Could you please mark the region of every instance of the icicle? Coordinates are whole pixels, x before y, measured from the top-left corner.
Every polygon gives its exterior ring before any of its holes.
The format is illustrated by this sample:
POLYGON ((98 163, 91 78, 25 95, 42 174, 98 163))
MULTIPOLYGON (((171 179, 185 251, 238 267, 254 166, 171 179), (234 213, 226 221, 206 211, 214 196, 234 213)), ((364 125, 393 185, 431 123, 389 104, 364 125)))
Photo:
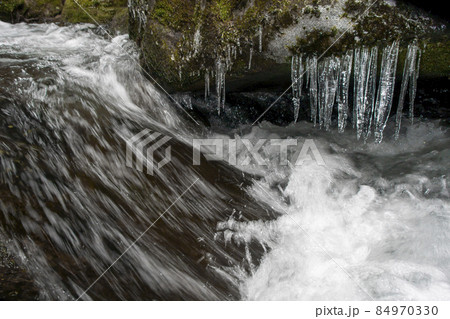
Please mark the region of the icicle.
POLYGON ((378 53, 377 47, 373 47, 370 51, 370 56, 368 48, 363 48, 361 51, 357 82, 357 90, 355 95, 357 106, 356 105, 357 119, 357 140, 363 135, 365 142, 370 135, 374 104, 375 100, 376 82, 377 57, 378 53))
POLYGON ((206 101, 210 94, 210 80, 209 69, 206 69, 205 74, 205 101, 206 101))
POLYGON ((305 84, 305 88, 309 88, 310 76, 310 59, 311 58, 307 57, 305 62, 306 66, 305 73, 306 80, 305 84))
POLYGON ((356 128, 357 122, 357 95, 356 95, 359 76, 360 64, 360 59, 361 49, 357 47, 354 51, 354 80, 353 109, 353 113, 352 120, 353 128, 356 128))
POLYGON ((222 108, 223 109, 225 105, 225 65, 219 58, 216 62, 216 84, 217 106, 218 112, 220 116, 220 112, 222 108))
POLYGON ((378 50, 377 46, 371 49, 370 60, 368 78, 367 83, 367 87, 365 97, 365 127, 364 138, 366 142, 371 133, 372 125, 373 114, 374 110, 376 95, 376 86, 377 72, 378 50))
POLYGON ((197 55, 198 51, 199 52, 201 45, 202 39, 200 31, 200 28, 197 28, 194 34, 193 45, 193 56, 197 55))
POLYGON ((339 86, 337 98, 338 108, 338 132, 343 133, 347 123, 348 113, 348 100, 349 85, 352 66, 353 51, 347 51, 345 55, 341 61, 341 68, 339 78, 339 86))
POLYGON ((249 62, 248 67, 249 71, 251 69, 252 59, 253 51, 253 47, 250 47, 249 58, 249 62))
POLYGON ((399 99, 396 116, 396 125, 395 132, 394 136, 396 140, 399 138, 400 130, 401 126, 402 114, 404 101, 406 94, 407 89, 410 76, 410 69, 411 69, 410 65, 412 61, 411 56, 412 47, 411 44, 408 48, 404 66, 402 82, 401 86, 399 99))
POLYGON ((259 52, 262 52, 262 38, 263 32, 262 25, 259 25, 258 35, 259 41, 259 52))
POLYGON ((301 91, 303 82, 303 75, 304 69, 303 71, 302 55, 298 56, 292 56, 291 69, 292 92, 293 92, 294 115, 294 122, 297 122, 299 114, 300 106, 301 91))
POLYGON ((314 124, 315 127, 317 120, 318 98, 318 90, 317 83, 318 79, 317 62, 317 55, 316 57, 315 55, 308 59, 308 67, 307 65, 308 70, 309 80, 308 79, 309 85, 310 104, 311 114, 311 120, 314 124))
POLYGON ((399 138, 402 116, 403 107, 407 89, 409 83, 409 91, 410 103, 409 114, 411 123, 413 123, 414 101, 416 93, 418 73, 419 73, 420 59, 421 54, 416 41, 408 45, 407 53, 404 66, 402 82, 397 111, 396 120, 395 139, 399 138))
POLYGON ((416 63, 414 71, 412 75, 411 76, 409 92, 410 96, 409 95, 409 100, 410 104, 409 111, 410 124, 412 125, 414 121, 414 103, 416 95, 417 89, 417 82, 419 75, 420 65, 421 53, 420 49, 416 49, 418 50, 416 63))
POLYGON ((237 56, 237 51, 236 46, 233 45, 232 48, 232 55, 234 60, 236 60, 237 56))
POLYGON ((391 46, 389 46, 383 49, 379 85, 378 87, 377 98, 374 114, 375 129, 374 133, 376 143, 381 143, 383 136, 383 132, 387 122, 392 105, 394 92, 396 70, 399 47, 399 41, 394 41, 391 46))
POLYGON ((318 66, 319 72, 319 79, 318 83, 319 93, 319 125, 329 131, 331 124, 331 117, 336 96, 337 86, 338 88, 338 82, 340 63, 339 59, 332 57, 324 59, 318 66))
POLYGON ((230 44, 227 45, 226 58, 226 67, 229 72, 231 69, 232 64, 231 53, 231 48, 230 44))

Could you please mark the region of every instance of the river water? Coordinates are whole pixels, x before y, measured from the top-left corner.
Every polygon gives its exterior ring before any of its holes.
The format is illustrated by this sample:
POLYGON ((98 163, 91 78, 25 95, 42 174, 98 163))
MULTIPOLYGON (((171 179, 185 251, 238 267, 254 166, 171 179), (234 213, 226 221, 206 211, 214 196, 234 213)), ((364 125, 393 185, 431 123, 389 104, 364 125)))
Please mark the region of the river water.
MULTIPOLYGON (((61 27, 51 24, 8 24, 0 22, 0 243, 18 264, 19 271, 0 270, 0 298, 67 300, 81 299, 188 300, 437 300, 450 298, 450 206, 448 186, 450 137, 448 127, 439 120, 417 119, 413 125, 404 125, 399 142, 391 139, 395 126, 389 121, 383 144, 357 142, 354 132, 320 131, 307 121, 282 127, 265 122, 254 127, 245 126, 220 134, 202 124, 197 124, 164 94, 143 77, 138 65, 135 47, 125 34, 108 39, 92 25, 61 27), (192 138, 228 139, 237 137, 256 143, 261 139, 297 139, 300 144, 312 139, 325 165, 312 156, 300 165, 281 165, 278 152, 265 144, 259 149, 265 164, 231 165, 225 161, 202 161, 201 165, 192 164, 192 138), (126 141, 145 128, 171 137, 171 161, 152 175, 126 166, 126 141)), ((156 157, 165 155, 158 149, 156 157)))

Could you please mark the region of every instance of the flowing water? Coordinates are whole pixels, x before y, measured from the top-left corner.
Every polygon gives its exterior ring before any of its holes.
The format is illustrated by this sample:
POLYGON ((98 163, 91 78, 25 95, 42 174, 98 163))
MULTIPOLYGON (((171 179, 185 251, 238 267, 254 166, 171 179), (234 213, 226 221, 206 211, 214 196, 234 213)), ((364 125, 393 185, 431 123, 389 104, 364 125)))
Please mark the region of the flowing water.
POLYGON ((223 135, 193 121, 141 75, 134 46, 125 34, 109 40, 92 25, 71 26, 8 24, 0 23, 0 242, 17 261, 29 279, 0 270, 0 300, 11 296, 7 288, 37 292, 30 298, 67 300, 78 299, 185 299, 314 300, 318 299, 395 300, 450 299, 450 205, 448 187, 449 131, 443 122, 423 119, 403 127, 399 139, 394 141, 395 123, 388 121, 383 144, 358 142, 350 129, 339 135, 336 128, 321 132, 312 123, 300 122, 282 128, 265 122, 256 127, 243 127, 223 135), (260 151, 266 165, 231 165, 224 162, 202 160, 202 166, 192 165, 192 138, 230 138, 238 134, 255 145, 259 139, 292 138, 302 142, 312 138, 326 165, 320 164, 314 156, 297 166, 280 164, 279 155, 271 146, 263 145, 260 151), (171 137, 172 161, 152 175, 126 166, 126 141, 145 128, 171 137))

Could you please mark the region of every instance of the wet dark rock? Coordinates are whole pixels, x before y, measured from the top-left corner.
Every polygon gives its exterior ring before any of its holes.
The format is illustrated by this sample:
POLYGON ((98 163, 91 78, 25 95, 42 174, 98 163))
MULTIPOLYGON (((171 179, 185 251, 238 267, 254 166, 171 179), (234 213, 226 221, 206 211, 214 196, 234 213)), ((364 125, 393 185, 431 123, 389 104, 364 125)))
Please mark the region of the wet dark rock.
POLYGON ((18 300, 38 300, 38 291, 27 272, 17 263, 16 258, 9 253, 5 245, 0 241, 0 300, 5 300, 9 301, 18 300))

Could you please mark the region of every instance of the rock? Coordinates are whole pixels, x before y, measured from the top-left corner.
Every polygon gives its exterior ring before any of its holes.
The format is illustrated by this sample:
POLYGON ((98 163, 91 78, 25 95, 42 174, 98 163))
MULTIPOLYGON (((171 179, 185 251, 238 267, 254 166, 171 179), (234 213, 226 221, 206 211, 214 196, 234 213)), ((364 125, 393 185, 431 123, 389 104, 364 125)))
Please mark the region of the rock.
MULTIPOLYGON (((412 38, 419 38, 424 46, 428 42, 422 64, 421 76, 450 76, 450 71, 445 58, 448 54, 448 41, 446 23, 430 16, 420 9, 398 1, 379 1, 369 9, 370 1, 344 0, 135 0, 130 0, 130 35, 141 48, 141 63, 157 81, 170 91, 203 91, 205 72, 214 73, 217 61, 221 61, 227 65, 226 77, 227 87, 239 90, 250 81, 257 86, 262 74, 270 74, 277 70, 283 70, 283 77, 290 79, 289 70, 290 57, 294 54, 321 54, 336 41, 326 55, 339 54, 358 45, 382 45, 400 37, 404 47, 412 38)), ((281 78, 275 78, 271 85, 278 83, 281 78)), ((403 66, 401 53, 399 67, 403 66)))
POLYGON ((123 32, 127 32, 128 28, 128 17, 127 0, 105 0, 101 1, 97 0, 77 0, 78 4, 73 0, 66 0, 61 15, 61 20, 66 23, 97 23, 105 25, 111 29, 123 32), (80 6, 84 9, 83 11, 80 6))
POLYGON ((38 0, 0 0, 0 20, 13 23, 22 22, 34 22, 38 23, 47 22, 74 23, 98 23, 106 26, 112 30, 124 33, 128 32, 128 15, 127 0, 76 0, 38 0))
POLYGON ((16 256, 11 255, 4 244, 3 238, 0 238, 0 301, 31 300, 38 300, 39 296, 39 292, 36 286, 33 282, 28 272, 26 272, 24 268, 16 262, 16 256))
POLYGON ((6 1, 2 0, 0 3, 0 19, 4 21, 11 22, 51 22, 55 21, 55 18, 61 13, 63 6, 63 0, 12 0, 6 1))

